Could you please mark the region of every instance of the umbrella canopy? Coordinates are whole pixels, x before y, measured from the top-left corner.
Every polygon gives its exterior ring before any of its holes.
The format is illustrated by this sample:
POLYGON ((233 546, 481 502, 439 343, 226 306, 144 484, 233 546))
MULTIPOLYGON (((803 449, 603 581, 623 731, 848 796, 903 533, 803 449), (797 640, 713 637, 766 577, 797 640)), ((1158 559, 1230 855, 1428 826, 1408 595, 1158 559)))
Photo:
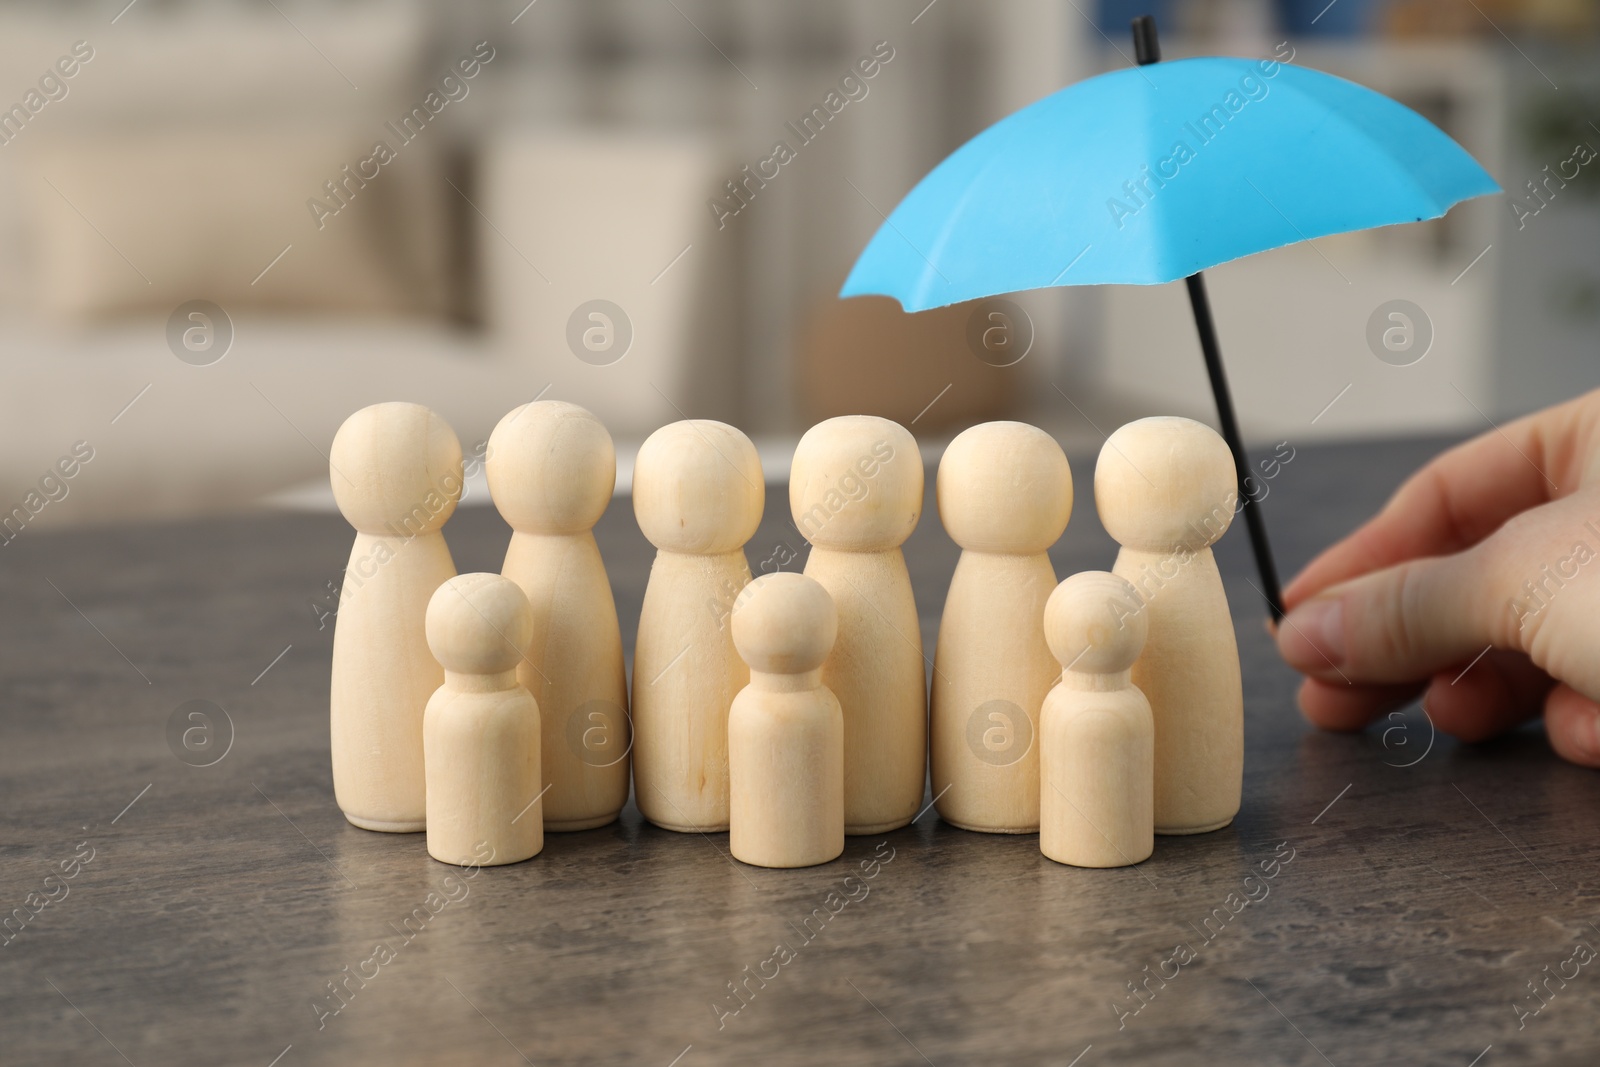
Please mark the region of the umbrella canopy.
POLYGON ((1206 268, 1260 251, 1335 233, 1438 217, 1460 200, 1499 191, 1493 179, 1450 138, 1412 110, 1352 82, 1276 61, 1213 57, 1160 64, 1155 20, 1144 14, 1131 23, 1138 67, 1108 73, 1062 90, 1008 117, 967 143, 920 182, 879 228, 847 279, 840 296, 878 294, 896 297, 908 312, 1002 293, 1067 284, 1157 284, 1184 278, 1224 438, 1233 454, 1243 511, 1271 617, 1283 617, 1281 594, 1260 504, 1248 490, 1251 474, 1233 408, 1202 273, 1206 268))
POLYGON ((953 153, 910 192, 873 237, 844 284, 841 295, 893 295, 908 312, 1004 293, 1059 285, 1167 283, 1246 255, 1330 234, 1439 217, 1458 201, 1499 191, 1496 182, 1455 142, 1419 114, 1378 93, 1331 75, 1275 61, 1217 57, 1188 59, 1117 70, 1067 87, 1001 120, 953 153))

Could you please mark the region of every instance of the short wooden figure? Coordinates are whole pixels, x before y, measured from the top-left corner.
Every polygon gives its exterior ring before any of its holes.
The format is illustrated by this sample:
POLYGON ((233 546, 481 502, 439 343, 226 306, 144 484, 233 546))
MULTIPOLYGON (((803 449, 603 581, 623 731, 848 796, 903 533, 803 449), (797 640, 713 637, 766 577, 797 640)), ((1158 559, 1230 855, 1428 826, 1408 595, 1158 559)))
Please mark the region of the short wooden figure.
POLYGON ((463 485, 462 452, 456 435, 440 416, 417 404, 393 402, 366 407, 351 415, 337 432, 330 450, 330 482, 338 508, 357 532, 340 590, 332 655, 330 719, 333 784, 337 802, 351 824, 375 831, 417 832, 426 828, 422 724, 424 706, 444 676, 425 643, 424 618, 430 595, 456 571, 441 529, 456 508, 463 485))
POLYGON ((424 724, 427 790, 427 844, 430 855, 443 862, 466 866, 508 864, 535 856, 543 846, 540 715, 536 700, 517 680, 517 668, 534 633, 531 612, 519 585, 499 575, 475 572, 450 579, 435 592, 428 605, 425 623, 429 647, 444 671, 444 682, 427 703, 424 724))
POLYGON ((1149 703, 1130 678, 1130 669, 1145 642, 1147 617, 1131 584, 1111 573, 1094 571, 1078 573, 1062 582, 1050 596, 1044 613, 1044 630, 1053 653, 1063 667, 1060 680, 1045 699, 1041 719, 1041 852, 1054 861, 1084 867, 1114 867, 1136 864, 1153 852, 1154 752, 1155 728, 1149 703))
POLYGON ((836 610, 823 586, 801 574, 780 572, 756 578, 737 598, 732 617, 733 640, 751 672, 751 681, 735 698, 729 716, 729 756, 731 789, 730 850, 735 859, 757 866, 784 868, 811 866, 838 858, 844 847, 843 719, 838 700, 822 682, 820 669, 837 634, 836 610))
POLYGON ((514 530, 501 572, 523 587, 533 614, 533 644, 518 668, 518 680, 535 696, 541 712, 543 779, 548 789, 541 803, 546 831, 572 831, 602 826, 614 820, 627 800, 632 739, 622 644, 614 599, 592 529, 610 503, 617 468, 612 438, 598 419, 583 408, 561 401, 541 401, 518 407, 503 418, 488 439, 486 473, 493 502, 514 530))
POLYGON ((663 828, 685 832, 714 832, 729 828, 728 711, 735 696, 749 681, 749 671, 734 647, 729 619, 736 597, 751 578, 743 546, 753 536, 764 510, 765 485, 758 453, 749 438, 732 426, 707 419, 673 423, 654 432, 640 448, 633 475, 633 505, 641 531, 658 548, 643 600, 633 670, 634 781, 636 802, 645 818, 663 828))
POLYGON ((938 635, 930 704, 930 746, 932 786, 940 816, 957 827, 984 832, 1027 833, 1039 830, 1039 710, 1061 671, 1044 638, 1044 607, 1057 582, 1047 551, 1063 534, 1072 511, 1073 487, 1068 460, 1057 442, 1042 430, 1017 422, 990 422, 966 430, 952 441, 940 462, 937 478, 937 502, 944 528, 963 550, 951 582, 938 635))
POLYGON ((789 494, 793 521, 812 547, 804 571, 827 589, 838 611, 838 637, 822 669, 822 681, 834 692, 843 708, 845 736, 845 817, 847 834, 876 834, 908 824, 917 814, 925 791, 927 751, 926 662, 923 658, 919 620, 901 546, 916 526, 923 505, 924 471, 916 441, 906 429, 888 419, 848 415, 820 422, 802 437, 793 458, 789 494))
POLYGON ((1239 505, 1238 488, 1231 453, 1222 438, 1207 426, 1183 417, 1156 417, 1129 423, 1111 434, 1099 455, 1095 476, 1096 505, 1105 530, 1122 545, 1113 570, 1133 584, 1148 614, 1148 640, 1131 676, 1150 701, 1156 724, 1155 826, 1158 834, 1198 834, 1228 826, 1240 808, 1243 766, 1243 707, 1240 662, 1229 608, 1210 545, 1225 533, 1239 505))

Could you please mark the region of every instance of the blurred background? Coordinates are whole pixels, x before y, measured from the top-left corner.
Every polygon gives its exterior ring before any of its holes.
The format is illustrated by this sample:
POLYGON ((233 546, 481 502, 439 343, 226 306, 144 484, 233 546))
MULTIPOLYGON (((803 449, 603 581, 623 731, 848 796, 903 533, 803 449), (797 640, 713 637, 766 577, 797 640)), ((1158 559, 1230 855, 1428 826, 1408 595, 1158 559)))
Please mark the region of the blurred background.
POLYGON ((1317 241, 1223 266, 1208 276, 1245 433, 1257 443, 1469 433, 1600 384, 1600 12, 1593 0, 811 0, 463 0, 420 2, 70 0, 0 6, 0 509, 26 504, 28 526, 181 516, 268 506, 326 506, 326 447, 346 414, 377 400, 412 399, 442 412, 472 454, 506 410, 533 397, 573 400, 599 413, 617 437, 624 486, 636 443, 659 425, 685 417, 721 418, 749 431, 780 478, 795 437, 819 418, 865 411, 906 422, 930 450, 975 421, 1015 417, 1047 427, 1079 456, 1125 419, 1164 412, 1214 418, 1182 286, 1049 290, 907 317, 888 299, 837 300, 841 280, 885 214, 940 159, 994 120, 1066 84, 1129 62, 1128 19, 1147 10, 1159 18, 1166 57, 1211 53, 1286 58, 1370 85, 1423 112, 1474 154, 1508 192, 1462 205, 1441 221, 1317 241), (1374 314, 1397 299, 1414 307, 1416 348, 1399 359, 1368 341, 1374 314), (92 455, 62 487, 35 491, 63 457, 92 455))

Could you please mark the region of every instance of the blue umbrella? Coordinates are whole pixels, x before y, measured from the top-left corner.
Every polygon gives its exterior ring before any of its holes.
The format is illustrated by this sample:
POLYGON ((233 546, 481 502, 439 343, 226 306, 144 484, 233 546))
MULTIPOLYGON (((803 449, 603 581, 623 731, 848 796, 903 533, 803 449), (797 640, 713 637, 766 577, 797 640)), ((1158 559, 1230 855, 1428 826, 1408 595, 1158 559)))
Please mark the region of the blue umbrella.
MULTIPOLYGON (((1248 488, 1249 467, 1232 407, 1201 271, 1258 252, 1336 233, 1439 217, 1458 201, 1501 191, 1489 174, 1449 137, 1415 112, 1376 92, 1327 74, 1277 61, 1214 57, 1160 63, 1153 18, 1133 21, 1138 66, 1101 75, 1058 91, 996 123, 949 156, 904 198, 869 242, 841 289, 841 296, 892 295, 910 312, 1026 289, 1104 283, 1152 285, 1185 278, 1224 436, 1233 452, 1241 490, 1248 488)), ((1246 494, 1243 511, 1273 619, 1282 617, 1280 590, 1258 504, 1246 494)))

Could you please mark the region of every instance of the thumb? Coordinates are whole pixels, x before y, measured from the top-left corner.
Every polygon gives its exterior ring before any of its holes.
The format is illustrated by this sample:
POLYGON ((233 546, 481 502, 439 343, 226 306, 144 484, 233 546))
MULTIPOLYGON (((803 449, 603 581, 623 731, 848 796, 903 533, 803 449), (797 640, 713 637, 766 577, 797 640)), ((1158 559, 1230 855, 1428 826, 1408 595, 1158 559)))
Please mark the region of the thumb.
POLYGON ((1278 630, 1279 652, 1290 666, 1329 683, 1401 683, 1419 681, 1450 666, 1472 660, 1491 644, 1492 612, 1484 609, 1493 598, 1483 596, 1484 576, 1472 550, 1462 554, 1408 561, 1329 588, 1287 614, 1278 630))
POLYGON ((1279 650, 1289 664, 1322 680, 1351 684, 1414 682, 1450 668, 1469 665, 1490 647, 1526 653, 1537 667, 1589 698, 1600 697, 1600 658, 1593 654, 1600 632, 1600 568, 1589 565, 1600 558, 1600 485, 1516 515, 1476 546, 1457 554, 1408 561, 1329 588, 1286 615, 1278 635, 1279 650))

